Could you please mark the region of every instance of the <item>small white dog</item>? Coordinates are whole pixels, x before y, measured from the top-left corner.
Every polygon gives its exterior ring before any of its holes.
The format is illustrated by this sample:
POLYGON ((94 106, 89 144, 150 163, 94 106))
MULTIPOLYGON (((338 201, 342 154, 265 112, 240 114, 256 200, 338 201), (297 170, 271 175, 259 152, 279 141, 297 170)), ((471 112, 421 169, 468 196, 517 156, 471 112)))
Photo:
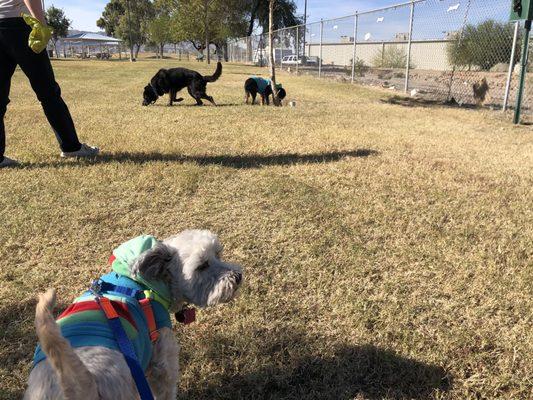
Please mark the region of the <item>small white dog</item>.
POLYGON ((233 299, 242 282, 242 271, 240 267, 220 261, 222 247, 216 235, 208 231, 190 230, 160 242, 149 236, 143 236, 130 241, 115 250, 111 259, 113 272, 103 276, 93 289, 80 298, 55 321, 52 314, 55 301, 55 292, 51 290, 41 295, 36 310, 35 326, 40 345, 35 357, 35 365, 30 375, 24 400, 82 400, 125 400, 138 399, 139 395, 133 378, 124 356, 117 348, 109 331, 104 314, 96 301, 101 293, 113 303, 134 346, 152 392, 157 400, 176 399, 179 369, 178 359, 179 347, 171 330, 169 313, 180 311, 188 304, 204 307, 227 302, 233 299), (139 293, 152 300, 150 304, 158 329, 150 329, 144 309, 138 304, 139 293), (132 288, 133 293, 124 294, 125 286, 132 288), (94 288, 102 288, 102 292, 95 292, 94 288))

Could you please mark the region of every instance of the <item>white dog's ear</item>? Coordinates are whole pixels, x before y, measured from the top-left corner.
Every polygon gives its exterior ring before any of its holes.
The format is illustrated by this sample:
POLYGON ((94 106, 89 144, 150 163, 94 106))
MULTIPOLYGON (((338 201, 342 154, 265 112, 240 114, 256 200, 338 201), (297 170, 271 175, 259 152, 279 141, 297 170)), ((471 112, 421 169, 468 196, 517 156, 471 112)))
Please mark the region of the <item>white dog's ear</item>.
POLYGON ((176 252, 176 250, 165 244, 159 243, 151 249, 147 251, 137 258, 131 269, 132 276, 140 275, 147 280, 154 280, 171 281, 171 276, 169 266, 172 259, 176 252))

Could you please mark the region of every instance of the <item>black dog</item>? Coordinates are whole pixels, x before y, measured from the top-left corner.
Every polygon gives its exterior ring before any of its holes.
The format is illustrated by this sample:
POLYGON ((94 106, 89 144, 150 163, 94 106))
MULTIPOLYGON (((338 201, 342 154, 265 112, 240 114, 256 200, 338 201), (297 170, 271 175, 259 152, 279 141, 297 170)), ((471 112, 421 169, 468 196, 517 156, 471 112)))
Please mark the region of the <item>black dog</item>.
MULTIPOLYGON (((259 92, 261 99, 261 104, 263 105, 266 103, 268 106, 270 104, 269 97, 273 95, 271 81, 260 77, 252 77, 247 79, 244 86, 245 92, 245 100, 246 104, 248 104, 250 96, 252 97, 252 105, 256 104, 255 103, 256 97, 259 92)), ((283 100, 286 96, 286 91, 280 86, 282 85, 278 85, 278 99, 283 100)))
POLYGON ((208 100, 214 105, 216 105, 212 97, 206 94, 207 83, 214 82, 222 75, 222 64, 218 61, 215 73, 211 76, 203 76, 199 73, 195 71, 183 68, 164 69, 160 69, 150 82, 144 89, 142 106, 146 106, 155 103, 159 97, 167 93, 170 95, 168 106, 172 106, 174 102, 181 102, 183 98, 176 99, 176 94, 186 86, 189 93, 196 101, 198 106, 203 105, 202 99, 208 100))

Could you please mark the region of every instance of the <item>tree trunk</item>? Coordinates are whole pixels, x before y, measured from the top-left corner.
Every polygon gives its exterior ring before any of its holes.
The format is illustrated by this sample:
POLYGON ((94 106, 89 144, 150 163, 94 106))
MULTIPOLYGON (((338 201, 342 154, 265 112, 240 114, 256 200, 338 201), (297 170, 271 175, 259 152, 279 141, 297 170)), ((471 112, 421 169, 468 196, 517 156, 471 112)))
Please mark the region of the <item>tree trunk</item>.
POLYGON ((253 31, 254 24, 256 19, 256 14, 258 10, 259 4, 259 0, 255 0, 253 3, 247 34, 247 50, 248 58, 247 62, 253 62, 253 50, 251 38, 253 31))
POLYGON ((251 36, 253 32, 253 29, 259 4, 259 0, 255 0, 252 7, 250 18, 249 27, 248 25, 247 37, 251 36))
POLYGON ((55 57, 58 58, 59 58, 59 54, 57 48, 57 40, 52 40, 53 45, 54 49, 55 57))
POLYGON ((134 61, 135 55, 135 49, 134 51, 135 45, 132 43, 131 42, 129 47, 130 53, 130 62, 134 61))
POLYGON ((129 0, 125 0, 127 1, 127 16, 128 26, 130 50, 130 62, 131 62, 135 61, 134 52, 134 44, 132 39, 131 24, 131 11, 130 4, 129 0))
POLYGON ((160 46, 160 53, 161 59, 164 59, 164 43, 161 43, 160 46))
POLYGON ((205 37, 205 41, 206 53, 207 64, 210 64, 210 56, 209 35, 208 12, 209 0, 204 0, 205 13, 204 18, 205 37))
POLYGON ((275 65, 274 54, 273 31, 273 16, 274 12, 275 0, 269 0, 269 48, 270 70, 270 76, 273 95, 273 103, 276 107, 280 105, 278 98, 278 91, 276 86, 275 65))
POLYGON ((135 51, 135 55, 134 59, 138 58, 138 55, 140 51, 141 45, 139 44, 134 45, 136 46, 135 51))

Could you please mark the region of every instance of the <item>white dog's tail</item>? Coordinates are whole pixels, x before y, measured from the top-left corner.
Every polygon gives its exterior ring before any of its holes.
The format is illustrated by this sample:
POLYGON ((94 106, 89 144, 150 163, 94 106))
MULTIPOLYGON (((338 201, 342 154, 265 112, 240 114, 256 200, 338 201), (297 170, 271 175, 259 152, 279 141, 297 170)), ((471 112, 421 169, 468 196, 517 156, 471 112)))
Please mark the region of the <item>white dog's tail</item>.
POLYGON ((58 376, 65 400, 85 399, 90 400, 99 398, 96 383, 92 375, 77 355, 67 340, 62 336, 59 328, 52 314, 55 303, 55 289, 50 289, 45 293, 40 295, 36 310, 35 320, 36 332, 42 349, 46 355, 47 359, 58 376))

